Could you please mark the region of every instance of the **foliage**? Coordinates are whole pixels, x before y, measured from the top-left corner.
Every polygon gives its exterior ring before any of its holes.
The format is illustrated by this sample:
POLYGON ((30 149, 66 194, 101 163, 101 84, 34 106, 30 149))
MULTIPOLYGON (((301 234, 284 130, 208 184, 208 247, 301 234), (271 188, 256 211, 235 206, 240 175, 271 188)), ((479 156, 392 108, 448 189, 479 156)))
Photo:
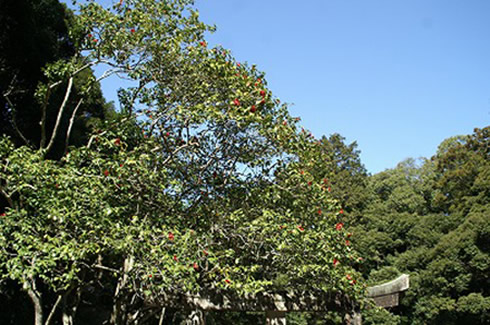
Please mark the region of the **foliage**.
POLYGON ((374 284, 389 280, 402 272, 411 274, 411 285, 402 301, 402 306, 397 310, 402 324, 459 324, 463 323, 482 324, 488 322, 489 253, 488 220, 490 205, 488 199, 490 165, 488 158, 488 128, 476 129, 473 135, 455 137, 444 140, 435 156, 419 165, 414 164, 415 160, 408 160, 394 168, 369 177, 370 203, 364 211, 362 223, 352 228, 357 238, 356 247, 366 259, 365 275, 370 283, 374 284))
POLYGON ((68 144, 79 145, 86 143, 89 125, 110 115, 111 105, 105 103, 98 83, 94 83, 94 76, 90 69, 82 70, 74 79, 72 90, 67 91, 68 79, 59 79, 60 83, 52 84, 45 96, 39 96, 39 90, 46 82, 50 72, 45 68, 47 64, 59 64, 66 61, 77 61, 82 60, 70 31, 75 19, 72 13, 56 0, 25 0, 15 1, 7 0, 1 2, 0 21, 4 27, 0 32, 0 88, 2 92, 0 98, 0 134, 7 134, 17 146, 26 145, 37 148, 44 146, 45 138, 52 137, 59 109, 66 94, 69 95, 67 108, 62 111, 60 129, 50 150, 49 157, 60 158, 68 144), (66 139, 67 130, 73 117, 71 139, 66 139), (83 99, 75 110, 81 98, 83 99))
MULTIPOLYGON (((51 102, 50 89, 66 83, 66 94, 70 94, 75 79, 92 66, 103 64, 109 68, 104 75, 119 74, 138 84, 118 91, 124 111, 115 120, 102 124, 83 147, 74 147, 58 161, 45 160, 61 127, 55 122, 51 137, 41 136, 41 148, 15 147, 5 138, 1 141, 0 162, 0 185, 8 206, 0 220, 1 262, 2 278, 20 284, 36 307, 36 323, 52 321, 50 314, 74 321, 77 308, 86 309, 84 298, 94 301, 108 288, 114 291, 104 309, 112 310, 110 322, 116 324, 143 322, 160 313, 162 306, 174 304, 189 295, 219 297, 224 294, 241 298, 286 291, 300 296, 305 292, 323 296, 348 311, 365 290, 354 267, 359 260, 350 245, 349 233, 339 219, 343 212, 324 184, 325 175, 316 170, 317 162, 327 160, 327 155, 306 132, 299 132, 294 119, 267 88, 263 73, 253 66, 236 62, 228 51, 221 48, 208 49, 202 35, 210 28, 199 21, 190 1, 161 1, 139 0, 118 3, 107 9, 93 2, 81 5, 70 32, 77 54, 85 53, 84 59, 66 59, 47 64, 44 70, 46 80, 38 86, 35 97, 51 102)), ((75 111, 79 102, 63 101, 58 110, 75 111)), ((95 84, 93 79, 83 86, 82 95, 95 84)))

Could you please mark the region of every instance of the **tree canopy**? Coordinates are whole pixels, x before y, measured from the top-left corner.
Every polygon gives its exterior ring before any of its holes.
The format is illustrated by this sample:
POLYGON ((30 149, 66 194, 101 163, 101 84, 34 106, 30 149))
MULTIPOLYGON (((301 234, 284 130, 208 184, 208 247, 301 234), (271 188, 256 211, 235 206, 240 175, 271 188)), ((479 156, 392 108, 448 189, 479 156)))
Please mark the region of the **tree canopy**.
POLYGON ((50 126, 42 111, 39 147, 15 146, 6 137, 1 140, 0 161, 1 193, 8 204, 0 220, 0 264, 3 279, 18 283, 34 304, 36 324, 62 321, 73 322, 78 308, 89 310, 84 301, 105 297, 107 288, 112 288, 108 305, 111 312, 106 319, 115 324, 134 324, 153 317, 165 305, 189 295, 218 297, 224 294, 241 299, 282 292, 300 295, 306 293, 324 297, 346 314, 365 290, 354 267, 360 260, 350 246, 349 234, 340 220, 344 210, 328 190, 327 172, 316 171, 317 162, 328 159, 318 141, 296 126, 297 120, 288 114, 287 107, 274 98, 262 73, 255 66, 238 62, 223 48, 208 48, 203 34, 213 29, 200 22, 191 1, 122 1, 107 9, 92 1, 80 6, 69 33, 76 54, 47 64, 34 96, 47 105, 56 100, 51 95, 52 89, 63 89, 62 103, 57 106, 56 122, 50 126), (73 147, 59 160, 47 160, 58 136, 70 139, 73 118, 65 128, 60 121, 65 111, 74 116, 96 83, 94 78, 87 79, 80 94, 74 94, 75 80, 88 69, 99 64, 109 67, 103 76, 116 75, 135 81, 135 86, 119 89, 122 112, 96 129, 84 147, 73 147))

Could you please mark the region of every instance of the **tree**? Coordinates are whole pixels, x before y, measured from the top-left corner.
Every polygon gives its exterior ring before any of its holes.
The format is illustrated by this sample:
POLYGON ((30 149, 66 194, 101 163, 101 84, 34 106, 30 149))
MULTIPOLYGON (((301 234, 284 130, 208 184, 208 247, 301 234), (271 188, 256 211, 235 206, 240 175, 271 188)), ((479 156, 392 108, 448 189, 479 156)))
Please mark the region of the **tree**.
POLYGON ((363 210, 367 202, 367 190, 366 192, 368 174, 360 159, 360 152, 357 148, 357 143, 354 142, 348 145, 344 143, 345 138, 338 134, 332 134, 328 138, 324 136, 320 140, 319 145, 328 157, 327 160, 320 162, 319 170, 328 171, 328 188, 334 197, 340 201, 347 215, 351 214, 353 215, 351 219, 355 220, 354 216, 359 215, 359 212, 363 210))
MULTIPOLYGON (((41 138, 51 137, 57 120, 58 110, 64 100, 68 79, 61 80, 50 88, 50 92, 44 93, 45 97, 36 92, 39 84, 48 82, 43 71, 47 64, 52 64, 58 61, 81 60, 82 56, 77 51, 77 40, 69 35, 75 20, 72 12, 56 0, 4 0, 0 5, 0 22, 4 27, 0 32, 0 134, 8 135, 17 146, 26 144, 36 148, 44 145, 41 138)), ((106 104, 98 84, 92 82, 93 74, 90 69, 84 69, 72 80, 72 88, 67 99, 69 108, 63 111, 58 122, 62 131, 56 136, 48 154, 52 158, 60 158, 68 144, 80 145, 87 142, 85 138, 88 131, 88 125, 98 119, 104 119, 111 110, 110 105, 106 104), (71 139, 66 139, 67 128, 72 118, 72 113, 80 97, 84 97, 73 118, 71 139), (86 88, 86 84, 91 84, 91 88, 86 88)))
MULTIPOLYGON (((112 289, 110 322, 114 324, 141 323, 161 314, 162 306, 174 306, 190 295, 208 296, 214 299, 224 294, 240 299, 284 292, 300 295, 306 292, 320 296, 344 313, 351 311, 364 289, 354 268, 359 259, 350 246, 349 233, 338 219, 343 211, 325 187, 323 177, 315 173, 317 162, 327 159, 315 140, 297 129, 295 121, 267 89, 264 75, 253 66, 235 61, 228 51, 221 48, 208 48, 203 36, 210 28, 199 21, 191 1, 122 1, 107 9, 93 2, 81 5, 72 30, 77 53, 87 53, 83 59, 60 60, 45 67, 46 82, 38 87, 36 95, 45 102, 50 100, 50 89, 63 85, 65 98, 70 98, 75 77, 99 63, 110 67, 102 77, 118 74, 135 81, 137 86, 119 90, 123 113, 113 121, 108 122, 92 135, 85 147, 73 148, 58 162, 45 160, 61 127, 56 121, 50 137, 42 135, 40 149, 16 148, 3 138, 0 148, 1 191, 9 206, 0 220, 0 266, 4 277, 21 284, 35 306, 35 324, 48 323, 60 315, 66 325, 74 322, 78 308, 87 309, 83 301, 95 299, 91 293, 112 289)), ((58 116, 68 109, 75 116, 83 96, 72 104, 65 100, 59 105, 58 116)), ((83 87, 85 95, 96 81, 90 79, 83 87)))
MULTIPOLYGON (((385 171, 370 177, 369 186, 372 196, 362 219, 363 223, 352 228, 358 234, 356 245, 362 255, 367 257, 365 273, 369 283, 383 282, 402 272, 411 274, 411 286, 396 313, 401 324, 485 324, 489 319, 488 296, 489 253, 488 218, 489 210, 488 191, 490 186, 488 155, 488 128, 476 129, 472 135, 449 138, 440 144, 437 154, 429 160, 425 160, 421 165, 414 164, 415 160, 408 160, 399 164, 395 169, 385 171)), ((392 317, 377 315, 387 320, 392 317)))

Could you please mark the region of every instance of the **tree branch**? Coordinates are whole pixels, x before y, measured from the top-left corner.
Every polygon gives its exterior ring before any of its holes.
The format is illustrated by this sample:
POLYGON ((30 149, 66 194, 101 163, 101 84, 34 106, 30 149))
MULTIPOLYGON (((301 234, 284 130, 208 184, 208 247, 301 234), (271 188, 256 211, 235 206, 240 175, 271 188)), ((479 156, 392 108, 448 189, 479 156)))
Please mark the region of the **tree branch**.
POLYGON ((58 297, 49 314, 46 320, 45 325, 49 325, 50 324, 56 310, 58 306, 62 299, 62 295, 58 295, 58 297))
POLYGON ((10 195, 9 195, 4 191, 2 187, 0 187, 0 194, 2 194, 2 196, 6 199, 8 203, 11 208, 14 208, 14 204, 12 199, 10 195))
POLYGON ((65 149, 64 151, 66 152, 68 148, 69 140, 74 122, 77 112, 84 100, 84 98, 81 98, 77 104, 77 105, 72 113, 66 135, 65 140, 65 149))
POLYGON ((34 324, 37 325, 43 325, 43 314, 41 297, 39 293, 36 288, 34 280, 31 277, 29 282, 24 282, 24 288, 31 299, 32 302, 34 306, 35 317, 34 324))
POLYGON ((60 124, 64 109, 65 109, 69 96, 70 95, 73 83, 73 76, 69 78, 67 87, 63 101, 59 109, 58 115, 49 144, 46 148, 45 153, 47 153, 50 151, 54 144, 55 139, 57 135, 60 124))
POLYGON ((15 120, 15 107, 11 101, 9 97, 13 89, 13 83, 15 79, 15 77, 14 77, 8 90, 4 93, 3 92, 3 96, 11 107, 13 114, 11 121, 11 123, 14 129, 19 136, 25 143, 27 145, 29 145, 29 142, 22 133, 18 127, 15 120))

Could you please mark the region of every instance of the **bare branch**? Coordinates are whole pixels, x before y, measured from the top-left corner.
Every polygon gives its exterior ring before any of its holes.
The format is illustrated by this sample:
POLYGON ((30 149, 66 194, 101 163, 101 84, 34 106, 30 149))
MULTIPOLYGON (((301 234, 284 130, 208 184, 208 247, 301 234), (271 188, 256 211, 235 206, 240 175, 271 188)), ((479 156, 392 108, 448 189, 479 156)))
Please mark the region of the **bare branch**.
POLYGON ((49 315, 48 316, 46 320, 45 325, 49 325, 50 324, 56 310, 58 306, 62 299, 62 295, 58 295, 57 299, 51 310, 49 315))
POLYGON ((6 100, 14 113, 13 114, 12 118, 11 123, 14 129, 20 138, 24 141, 26 145, 29 145, 29 142, 22 133, 18 127, 15 120, 16 120, 15 115, 15 107, 11 101, 9 97, 12 92, 14 87, 13 88, 14 81, 15 83, 16 76, 14 76, 9 87, 9 88, 3 95, 6 100))
POLYGON ((47 116, 46 118, 47 112, 47 107, 52 87, 48 87, 42 106, 42 113, 40 125, 41 127, 41 135, 40 148, 44 148, 46 141, 46 122, 47 116))
POLYGON ((66 152, 68 148, 69 140, 74 122, 77 112, 84 100, 84 98, 81 98, 78 102, 74 110, 73 111, 70 119, 68 128, 66 133, 65 142, 65 147, 64 151, 66 152))
POLYGON ((69 96, 70 95, 73 83, 73 76, 69 78, 67 87, 63 101, 59 109, 57 118, 53 131, 50 141, 47 147, 46 148, 45 153, 49 152, 53 146, 54 144, 55 139, 57 135, 61 120, 62 116, 68 100, 69 96))
POLYGON ((98 264, 97 264, 92 267, 106 271, 113 272, 119 274, 120 272, 119 270, 108 267, 98 264))
POLYGON ((161 313, 159 321, 159 325, 163 325, 163 322, 165 314, 166 309, 167 308, 163 307, 161 313))

